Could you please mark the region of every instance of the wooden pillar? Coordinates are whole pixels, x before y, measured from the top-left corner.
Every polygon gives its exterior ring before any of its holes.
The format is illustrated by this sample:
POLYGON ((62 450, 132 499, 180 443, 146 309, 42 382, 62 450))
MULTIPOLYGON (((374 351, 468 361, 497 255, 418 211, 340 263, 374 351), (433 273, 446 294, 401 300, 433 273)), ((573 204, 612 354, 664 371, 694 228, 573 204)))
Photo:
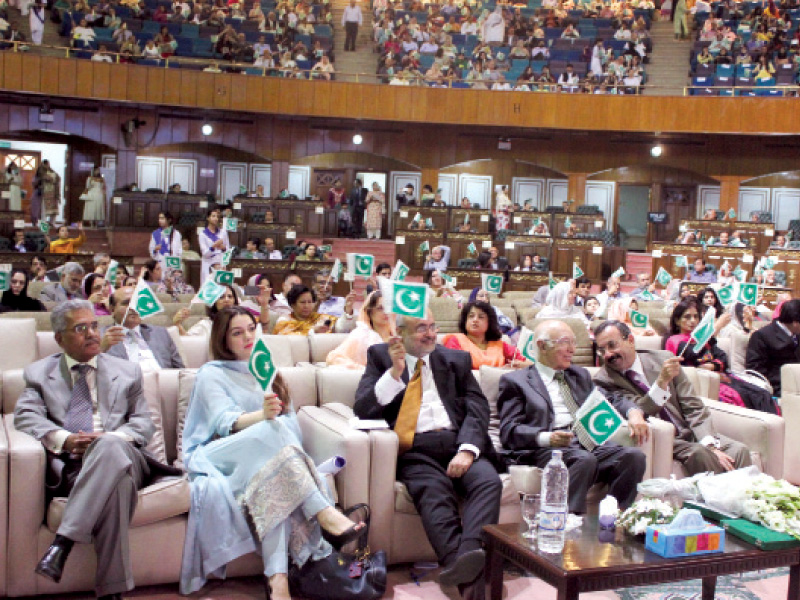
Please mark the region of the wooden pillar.
POLYGON ((585 194, 587 174, 583 173, 570 173, 568 176, 568 200, 575 200, 570 209, 574 211, 578 206, 585 204, 585 194))
POLYGON ((270 196, 273 198, 277 198, 281 190, 288 188, 289 180, 289 162, 285 161, 273 160, 271 164, 271 185, 270 196))
POLYGON ((727 212, 732 208, 738 212, 738 205, 740 184, 743 178, 739 176, 719 176, 714 178, 720 180, 720 200, 719 209, 727 212))
MULTIPOLYGON (((421 186, 430 185, 433 189, 435 193, 438 187, 438 177, 439 173, 438 169, 428 168, 423 168, 421 171, 421 186)), ((417 194, 418 198, 422 194, 422 190, 420 189, 417 194)), ((459 200, 461 199, 456 199, 456 204, 459 200)))

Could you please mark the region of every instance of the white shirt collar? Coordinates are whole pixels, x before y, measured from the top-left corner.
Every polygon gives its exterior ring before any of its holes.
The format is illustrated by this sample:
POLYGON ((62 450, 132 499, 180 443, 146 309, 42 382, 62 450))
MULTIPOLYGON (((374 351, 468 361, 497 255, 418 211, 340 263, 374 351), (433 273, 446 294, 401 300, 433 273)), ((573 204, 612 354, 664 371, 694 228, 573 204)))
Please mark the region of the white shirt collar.
POLYGON ((83 364, 87 364, 96 370, 97 368, 97 355, 85 363, 81 363, 76 360, 66 353, 64 353, 65 362, 68 370, 71 374, 73 366, 83 364))
MULTIPOLYGON (((409 371, 409 376, 413 376, 413 373, 416 368, 417 363, 420 358, 407 353, 406 354, 406 361, 409 371)), ((421 358, 421 359, 426 367, 430 368, 430 354, 429 354, 421 358)))
POLYGON ((546 385, 552 382, 557 371, 539 361, 535 362, 535 367, 539 373, 543 380, 546 385))

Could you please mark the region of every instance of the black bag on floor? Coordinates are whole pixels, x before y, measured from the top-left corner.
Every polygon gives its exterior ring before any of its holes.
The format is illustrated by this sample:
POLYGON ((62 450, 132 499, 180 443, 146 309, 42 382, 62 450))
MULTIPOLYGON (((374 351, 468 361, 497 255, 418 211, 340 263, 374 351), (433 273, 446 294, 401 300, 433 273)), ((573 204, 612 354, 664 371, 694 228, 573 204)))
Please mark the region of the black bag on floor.
POLYGON ((361 510, 365 512, 364 518, 365 526, 354 553, 338 552, 334 551, 327 557, 318 561, 309 561, 301 568, 292 565, 289 574, 289 583, 291 594, 310 600, 377 600, 385 594, 387 581, 387 559, 384 551, 371 553, 367 544, 370 521, 370 512, 367 504, 357 504, 343 512, 348 516, 357 511, 361 510))

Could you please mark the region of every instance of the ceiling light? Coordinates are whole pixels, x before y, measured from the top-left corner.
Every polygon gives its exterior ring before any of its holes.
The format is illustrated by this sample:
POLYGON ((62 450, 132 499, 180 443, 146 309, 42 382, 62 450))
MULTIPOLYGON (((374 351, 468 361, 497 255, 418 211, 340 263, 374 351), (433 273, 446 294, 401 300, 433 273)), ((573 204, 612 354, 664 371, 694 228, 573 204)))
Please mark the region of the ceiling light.
POLYGON ((212 134, 213 132, 213 128, 211 124, 206 123, 202 125, 201 131, 204 136, 208 136, 212 134))
POLYGON ((359 134, 355 134, 353 137, 353 143, 356 145, 361 145, 363 141, 363 137, 359 134))
POLYGON ((662 155, 663 149, 661 145, 657 144, 653 146, 652 145, 650 152, 652 157, 658 158, 662 155))

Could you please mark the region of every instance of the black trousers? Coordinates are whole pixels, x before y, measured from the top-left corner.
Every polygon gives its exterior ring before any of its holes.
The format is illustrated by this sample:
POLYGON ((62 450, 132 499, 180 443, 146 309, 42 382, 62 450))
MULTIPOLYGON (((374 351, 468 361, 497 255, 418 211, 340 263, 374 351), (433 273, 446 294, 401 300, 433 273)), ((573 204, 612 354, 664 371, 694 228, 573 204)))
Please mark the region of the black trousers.
POLYGON ((358 30, 358 21, 346 21, 345 24, 345 29, 346 35, 344 49, 346 51, 350 50, 355 51, 356 47, 356 41, 358 30))
MULTIPOLYGON (((586 512, 586 498, 589 488, 597 482, 606 483, 609 487, 609 493, 617 499, 621 509, 627 508, 634 500, 637 494, 636 486, 642 479, 646 465, 645 454, 637 448, 621 446, 608 442, 590 452, 581 446, 575 437, 569 447, 562 448, 562 458, 569 471, 569 511, 579 515, 586 512)), ((543 468, 548 463, 555 448, 540 448, 533 451, 524 462, 543 468)))
POLYGON ((461 478, 449 478, 446 473, 448 465, 458 451, 456 431, 436 431, 415 435, 412 448, 398 458, 397 476, 406 486, 422 519, 428 537, 441 563, 447 566, 461 554, 481 547, 483 525, 498 523, 500 502, 502 484, 496 470, 489 460, 481 455, 461 478), (459 513, 459 499, 463 499, 462 511, 459 513))

